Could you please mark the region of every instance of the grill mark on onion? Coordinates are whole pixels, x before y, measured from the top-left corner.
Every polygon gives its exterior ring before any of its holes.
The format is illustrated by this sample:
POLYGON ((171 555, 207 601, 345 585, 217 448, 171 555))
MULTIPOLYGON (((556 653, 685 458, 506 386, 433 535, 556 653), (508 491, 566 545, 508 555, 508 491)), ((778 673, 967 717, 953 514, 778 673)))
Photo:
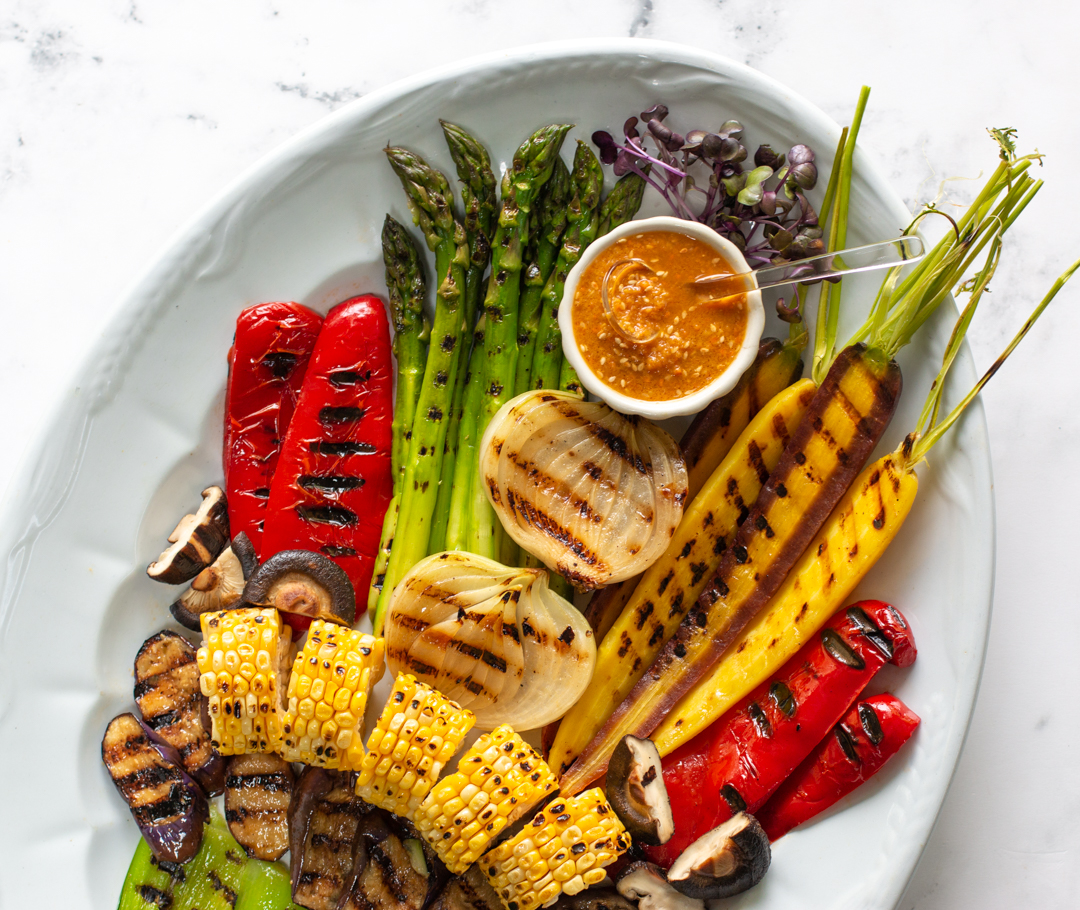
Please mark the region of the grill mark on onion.
MULTIPOLYGON (((560 489, 564 484, 527 459, 522 458, 519 450, 508 450, 505 456, 508 461, 528 476, 531 482, 536 486, 541 486, 546 489, 560 489)), ((568 502, 581 517, 598 524, 602 522, 602 516, 596 513, 589 501, 569 491, 567 497, 568 502)), ((494 496, 498 496, 498 483, 489 477, 489 482, 494 496)), ((508 504, 513 512, 513 504, 509 500, 511 493, 508 491, 508 504)))
POLYGON ((531 525, 543 533, 562 544, 580 560, 591 567, 599 568, 604 566, 604 562, 580 539, 554 519, 531 503, 518 499, 520 505, 518 513, 531 525))

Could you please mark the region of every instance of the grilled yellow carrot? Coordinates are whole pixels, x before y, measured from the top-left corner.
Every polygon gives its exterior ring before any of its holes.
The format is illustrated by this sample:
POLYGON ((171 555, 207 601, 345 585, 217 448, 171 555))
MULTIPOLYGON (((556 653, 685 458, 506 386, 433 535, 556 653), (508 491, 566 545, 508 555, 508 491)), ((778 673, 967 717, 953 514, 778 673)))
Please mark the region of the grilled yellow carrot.
MULTIPOLYGON (((770 604, 744 631, 721 662, 674 708, 652 737, 662 756, 670 753, 704 729, 772 674, 838 610, 895 537, 915 502, 919 482, 914 469, 1013 350, 1041 312, 1077 268, 1077 262, 1057 282, 1006 351, 947 419, 924 435, 918 428, 897 451, 888 454, 868 466, 847 492, 770 604)), ((961 331, 954 338, 941 373, 934 385, 924 417, 936 411, 944 379, 974 308, 970 306, 960 320, 961 331)))
MULTIPOLYGON (((728 550, 722 556, 718 570, 659 655, 559 782, 564 793, 575 793, 601 775, 616 744, 628 733, 648 737, 677 702, 709 672, 746 626, 779 589, 787 575, 868 459, 892 416, 903 383, 894 356, 942 302, 970 263, 991 243, 983 274, 992 273, 1001 236, 1039 188, 1025 173, 1034 157, 1017 158, 1014 145, 999 138, 1002 162, 967 214, 903 282, 898 283, 899 269, 893 270, 874 304, 867 325, 833 361, 799 427, 728 550)), ((835 339, 827 332, 817 353, 830 359, 835 339)), ((814 376, 822 361, 816 358, 814 376)))
MULTIPOLYGON (((687 467, 689 479, 688 506, 727 455, 750 421, 766 403, 801 377, 804 367, 801 354, 808 336, 800 325, 785 343, 775 339, 763 339, 754 362, 732 391, 711 403, 695 418, 680 442, 687 467)), ((626 607, 643 576, 637 576, 595 592, 584 611, 584 615, 594 630, 597 642, 601 642, 626 607)), ((544 754, 548 756, 562 721, 556 721, 542 730, 541 746, 544 754)))
POLYGON ((811 380, 803 380, 784 390, 759 411, 685 513, 663 556, 645 572, 632 597, 599 647, 594 675, 588 689, 563 719, 549 755, 551 766, 564 772, 651 665, 717 569, 736 531, 789 443, 816 390, 811 380))

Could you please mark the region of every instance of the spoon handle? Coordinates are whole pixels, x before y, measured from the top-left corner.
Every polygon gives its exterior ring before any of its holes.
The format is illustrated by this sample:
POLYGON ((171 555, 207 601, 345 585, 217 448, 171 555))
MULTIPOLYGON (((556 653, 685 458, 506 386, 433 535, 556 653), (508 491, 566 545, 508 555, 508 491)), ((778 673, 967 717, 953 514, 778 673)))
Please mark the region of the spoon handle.
POLYGON ((716 287, 721 293, 720 299, 745 293, 750 287, 746 280, 752 274, 758 290, 788 285, 811 283, 855 273, 914 263, 924 257, 925 249, 922 240, 914 235, 906 235, 895 239, 811 257, 780 265, 763 267, 751 273, 725 274, 698 277, 693 283, 697 287, 716 287), (723 293, 725 283, 731 286, 727 293, 723 293))

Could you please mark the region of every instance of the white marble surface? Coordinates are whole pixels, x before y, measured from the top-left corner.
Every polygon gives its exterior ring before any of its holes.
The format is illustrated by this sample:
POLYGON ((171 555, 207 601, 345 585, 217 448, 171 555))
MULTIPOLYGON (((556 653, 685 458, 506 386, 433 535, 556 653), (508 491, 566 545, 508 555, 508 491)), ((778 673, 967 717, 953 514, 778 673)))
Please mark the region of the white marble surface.
MULTIPOLYGON (((795 88, 844 123, 863 82, 874 88, 861 139, 908 202, 931 198, 943 176, 974 177, 994 164, 985 126, 1012 126, 1048 156, 1041 174, 1049 185, 1015 228, 989 304, 971 338, 978 366, 987 367, 1026 311, 1080 249, 1067 211, 1074 182, 1069 155, 1080 146, 1073 94, 1080 83, 1079 8, 1045 0, 881 3, 835 0, 784 4, 771 0, 551 0, 542 4, 505 0, 411 0, 379 5, 338 0, 248 0, 227 4, 196 0, 184 4, 121 0, 2 0, 0 8, 0 297, 6 353, 0 360, 6 444, 0 447, 0 484, 6 485, 88 347, 104 331, 126 287, 183 222, 246 166, 287 137, 354 98, 401 77, 478 52, 563 37, 636 36, 682 41, 747 63, 795 88)), ((957 774, 926 852, 899 907, 903 909, 1080 907, 1080 777, 1072 771, 1080 749, 1073 692, 1080 686, 1074 516, 1080 513, 1080 488, 1053 470, 1077 464, 1080 415, 1068 393, 1077 391, 1076 343, 1080 336, 1079 284, 1064 293, 985 393, 996 477, 998 553, 994 618, 978 706, 957 774)))

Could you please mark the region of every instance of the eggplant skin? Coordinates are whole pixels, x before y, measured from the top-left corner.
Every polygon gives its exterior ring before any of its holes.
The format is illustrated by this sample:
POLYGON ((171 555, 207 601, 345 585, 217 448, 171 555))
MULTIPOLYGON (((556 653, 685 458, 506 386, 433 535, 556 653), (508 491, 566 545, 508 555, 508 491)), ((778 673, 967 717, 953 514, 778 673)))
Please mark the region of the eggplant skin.
POLYGON ((201 789, 183 770, 178 753, 168 745, 156 739, 152 731, 129 712, 112 719, 102 740, 102 758, 118 790, 125 800, 156 860, 183 864, 196 854, 202 841, 203 827, 209 816, 208 803, 201 789))
POLYGON ((290 844, 297 844, 292 848, 291 869, 293 901, 309 910, 334 910, 352 879, 359 824, 371 807, 355 795, 352 775, 308 766, 295 784, 289 812, 290 844))
POLYGON ((207 698, 201 694, 195 648, 181 635, 166 629, 147 639, 136 654, 134 669, 134 696, 146 725, 154 732, 155 736, 175 749, 180 757, 184 770, 200 784, 209 796, 217 795, 224 789, 225 761, 211 746, 209 721, 206 708, 207 698))

